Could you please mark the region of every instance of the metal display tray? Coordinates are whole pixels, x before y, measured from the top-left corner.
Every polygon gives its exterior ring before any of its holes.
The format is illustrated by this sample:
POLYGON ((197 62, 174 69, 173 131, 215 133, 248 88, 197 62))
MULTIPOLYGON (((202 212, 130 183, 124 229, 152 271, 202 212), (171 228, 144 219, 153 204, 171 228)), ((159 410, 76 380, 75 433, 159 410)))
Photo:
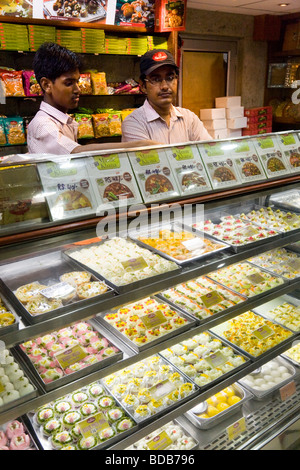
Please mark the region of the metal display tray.
MULTIPOLYGON (((71 259, 74 264, 81 267, 83 269, 87 270, 92 273, 97 277, 102 280, 114 290, 120 294, 129 292, 127 290, 133 290, 138 289, 142 287, 147 286, 153 281, 158 282, 163 280, 168 279, 173 275, 178 275, 181 269, 182 268, 178 265, 172 270, 170 270, 161 274, 150 276, 141 280, 122 285, 117 285, 112 282, 104 277, 101 273, 94 270, 90 268, 84 264, 76 260, 72 257, 72 253, 75 252, 80 251, 80 246, 75 248, 70 248, 63 251, 63 254, 67 259, 71 259)), ((85 248, 91 246, 91 245, 95 246, 102 245, 106 240, 101 240, 103 241, 92 243, 89 245, 85 245, 85 248)), ((134 243, 132 239, 126 238, 130 243, 134 243)), ((149 249, 146 251, 150 251, 149 249)))
MULTIPOLYGON (((271 266, 270 266, 262 268, 269 272, 273 275, 278 275, 285 279, 285 281, 289 283, 289 284, 298 283, 300 275, 300 271, 299 270, 299 274, 292 278, 287 277, 284 273, 279 274, 275 273, 271 266)), ((295 254, 297 254, 297 258, 294 259, 300 260, 300 256, 296 250, 293 250, 291 245, 287 246, 283 248, 288 252, 295 254)), ((249 263, 261 268, 261 266, 252 258, 251 257, 248 261, 249 263)), ((291 265, 291 269, 293 269, 292 267, 291 265)))
MULTIPOLYGON (((252 310, 265 318, 270 320, 273 321, 273 320, 273 319, 268 316, 268 312, 286 302, 297 308, 299 312, 299 317, 300 315, 300 299, 291 295, 284 295, 279 297, 278 297, 268 302, 254 308, 252 310)), ((295 333, 299 333, 300 332, 300 328, 299 326, 299 330, 294 330, 291 326, 287 327, 284 325, 278 320, 274 320, 275 321, 282 326, 289 329, 295 333)))
MULTIPOLYGON (((283 346, 290 343, 291 337, 296 337, 295 333, 289 329, 285 327, 283 328, 288 331, 292 334, 288 338, 279 343, 273 347, 270 347, 268 350, 257 356, 254 356, 240 347, 230 341, 222 335, 223 328, 226 328, 226 324, 229 322, 225 322, 221 324, 216 326, 209 330, 209 332, 211 332, 215 334, 221 341, 226 341, 230 346, 235 348, 236 350, 240 351, 240 353, 248 357, 254 362, 261 359, 267 355, 270 351, 274 350, 278 346, 283 346)), ((256 315, 261 316, 256 311, 255 313, 253 309, 252 310, 256 315)), ((279 323, 272 321, 275 324, 279 325, 279 323)))
POLYGON ((166 298, 163 294, 163 291, 156 295, 157 297, 165 302, 169 303, 172 308, 175 308, 192 318, 196 321, 198 325, 205 323, 208 319, 212 317, 216 319, 225 314, 230 314, 236 310, 240 307, 242 303, 246 310, 247 306, 248 298, 240 294, 225 286, 214 280, 210 279, 216 286, 219 286, 233 294, 241 299, 241 302, 228 308, 216 313, 212 313, 210 317, 208 317, 201 319, 198 318, 192 313, 185 310, 184 306, 177 305, 176 303, 171 300, 166 298))
POLYGON ((271 205, 272 204, 273 204, 278 207, 288 211, 292 210, 296 212, 300 212, 300 190, 292 189, 294 190, 290 190, 279 193, 276 194, 271 196, 269 200, 271 205))
MULTIPOLYGON (((283 358, 287 360, 287 361, 292 363, 295 367, 296 366, 298 371, 299 371, 300 365, 300 360, 299 362, 296 360, 290 357, 286 354, 288 351, 289 350, 285 351, 285 352, 281 354, 283 358)), ((294 346, 296 345, 292 345, 290 349, 294 346)), ((297 344, 299 344, 298 342, 297 344)))
MULTIPOLYGON (((81 308, 88 305, 97 300, 113 297, 114 293, 111 287, 107 286, 109 290, 101 295, 82 300, 76 297, 68 303, 66 303, 61 307, 39 315, 32 315, 18 299, 14 293, 18 287, 34 282, 38 282, 50 286, 59 283, 59 277, 65 273, 79 270, 77 265, 69 260, 63 259, 60 251, 53 252, 33 257, 26 257, 25 259, 2 266, 1 273, 0 285, 18 313, 30 324, 34 324, 57 317, 71 311, 75 308, 81 308)), ((92 281, 103 281, 92 272, 92 281)))
MULTIPOLYGON (((127 437, 138 430, 138 426, 135 419, 132 416, 121 404, 117 398, 112 395, 112 394, 103 383, 100 379, 97 383, 100 383, 106 391, 106 395, 110 396, 114 399, 117 404, 117 407, 121 408, 130 419, 134 422, 134 426, 129 430, 121 432, 108 439, 102 443, 99 444, 95 447, 91 450, 101 450, 111 446, 115 444, 119 441, 127 437)), ((50 442, 49 437, 45 436, 40 425, 37 422, 33 413, 29 413, 27 416, 35 432, 40 445, 42 448, 42 450, 54 450, 50 442)), ((67 399, 69 397, 67 396, 61 398, 67 399)), ((85 388, 84 386, 80 391, 85 388)))
MULTIPOLYGON (((267 225, 261 224, 262 227, 269 228, 270 230, 274 230, 282 234, 283 237, 287 235, 288 235, 300 232, 300 226, 297 228, 286 231, 281 230, 280 228, 276 229, 272 228, 267 225)), ((242 212, 250 212, 253 210, 257 211, 261 209, 267 209, 267 207, 271 207, 273 210, 273 206, 269 205, 270 206, 265 206, 254 204, 250 205, 250 209, 248 205, 242 206, 242 212)), ((236 216, 240 217, 240 214, 234 214, 234 216, 236 216)), ((299 217, 299 214, 294 214, 298 217, 299 217)), ((247 218, 244 220, 248 220, 247 218)), ((275 206, 274 209, 276 209, 275 206)), ((291 210, 288 211, 291 212, 291 210)))
MULTIPOLYGON (((195 443, 195 445, 189 449, 188 448, 189 451, 198 449, 199 443, 199 441, 192 436, 185 426, 180 422, 176 419, 172 420, 174 421, 171 421, 165 425, 161 428, 159 428, 154 431, 150 434, 150 435, 154 441, 155 439, 155 432, 159 433, 162 429, 163 428, 165 431, 165 427, 169 424, 171 425, 173 424, 180 427, 186 437, 191 438, 192 438, 195 443)), ((137 440, 137 441, 125 449, 126 450, 134 451, 138 450, 142 450, 142 449, 138 449, 133 447, 139 444, 140 440, 137 440)), ((161 448, 155 449, 155 450, 159 451, 164 451, 164 450, 168 451, 168 447, 165 449, 159 449, 161 448)), ((154 451, 154 450, 154 449, 147 448, 149 449, 144 449, 145 450, 149 450, 154 451)), ((174 442, 171 444, 174 445, 174 442)), ((174 447, 171 449, 174 450, 174 447)), ((157 436, 159 435, 158 433, 157 436)))
MULTIPOLYGON (((30 447, 26 450, 40 450, 38 445, 37 444, 38 440, 33 428, 32 428, 31 424, 26 415, 24 415, 14 420, 20 422, 23 426, 24 428, 24 432, 29 436, 30 440, 30 447)), ((3 425, 0 425, 0 431, 5 431, 8 423, 7 423, 3 425)))
POLYGON ((152 298, 160 303, 166 303, 170 305, 170 308, 174 309, 178 315, 186 319, 187 323, 183 326, 161 336, 141 346, 136 345, 136 344, 111 325, 104 319, 104 315, 115 313, 120 309, 118 308, 112 309, 106 312, 99 313, 95 318, 95 322, 96 320, 116 337, 120 340, 126 344, 134 351, 138 353, 153 347, 162 342, 175 336, 188 330, 196 325, 195 319, 175 306, 171 306, 168 302, 162 299, 157 296, 149 296, 150 300, 152 298))
POLYGON ((196 261, 200 261, 208 258, 220 253, 229 248, 228 244, 222 241, 218 241, 212 237, 205 234, 200 234, 188 227, 185 227, 181 224, 175 222, 170 224, 162 225, 156 225, 150 226, 148 230, 142 230, 138 232, 129 232, 129 237, 137 244, 142 247, 152 251, 154 253, 158 254, 163 257, 180 265, 182 265, 196 261), (154 233, 157 237, 159 230, 168 229, 173 233, 184 231, 191 233, 197 240, 205 239, 222 246, 214 251, 202 254, 196 255, 188 259, 180 260, 160 250, 150 246, 145 242, 143 242, 137 238, 138 235, 145 236, 150 236, 154 233))
POLYGON ((235 404, 231 405, 230 407, 214 416, 210 418, 201 418, 196 416, 195 412, 197 409, 200 410, 196 412, 200 414, 205 412, 206 406, 205 402, 202 402, 198 405, 184 414, 190 422, 198 428, 203 429, 209 429, 220 424, 229 417, 240 411, 245 402, 252 398, 252 394, 237 383, 233 383, 232 386, 237 396, 238 396, 242 399, 235 404))
MULTIPOLYGON (((113 346, 117 348, 119 352, 115 354, 93 364, 89 365, 78 371, 74 371, 74 372, 70 374, 66 374, 62 377, 49 383, 45 383, 40 375, 36 369, 33 363, 25 352, 18 346, 15 348, 22 360, 27 366, 31 373, 35 378, 41 387, 47 392, 54 390, 79 379, 98 370, 102 369, 122 360, 123 358, 123 351, 121 351, 119 346, 115 346, 109 338, 109 347, 113 346)), ((101 336, 105 337, 105 332, 103 333, 99 325, 96 321, 90 320, 86 322, 92 326, 94 330, 101 334, 101 336)))
MULTIPOLYGON (((0 327, 0 336, 18 330, 20 326, 19 318, 16 312, 11 303, 7 299, 3 292, 2 294, 1 283, 0 285, 0 300, 1 298, 3 304, 7 309, 14 317, 15 318, 15 322, 11 325, 0 327)), ((1 311, 1 306, 0 309, 1 311)))
MULTIPOLYGON (((18 364, 20 369, 24 372, 24 377, 28 379, 29 383, 33 387, 33 391, 8 403, 0 405, 0 413, 6 412, 7 411, 15 407, 22 405, 27 402, 30 401, 38 396, 38 390, 29 373, 26 369, 26 365, 22 366, 18 358, 18 355, 13 348, 9 350, 10 354, 14 359, 14 361, 18 364)), ((0 362, 0 367, 5 367, 1 364, 0 362)))
MULTIPOLYGON (((233 374, 238 372, 250 364, 250 360, 247 356, 242 353, 234 346, 230 344, 225 340, 218 337, 214 333, 208 332, 215 339, 220 339, 224 347, 228 346, 233 350, 235 354, 243 357, 245 361, 244 363, 236 367, 230 371, 225 373, 221 376, 213 380, 207 384, 203 386, 199 385, 194 381, 192 377, 189 376, 185 373, 177 366, 172 363, 171 359, 167 358, 160 352, 159 355, 163 357, 163 359, 170 363, 174 368, 178 370, 178 372, 184 376, 187 381, 190 381, 196 385, 202 392, 221 382, 225 380, 233 374)), ((228 360, 230 363, 230 356, 228 360)), ((202 358, 205 359, 205 356, 202 358)), ((198 359, 201 360, 201 358, 198 359)))
MULTIPOLYGON (((194 232, 202 236, 208 237, 208 236, 217 241, 222 243, 226 243, 228 248, 235 253, 241 253, 251 248, 259 247, 268 243, 282 238, 282 232, 277 231, 276 235, 259 240, 247 243, 243 245, 235 245, 229 241, 225 241, 215 235, 207 234, 199 229, 193 228, 194 232)), ((219 224, 221 221, 221 217, 229 216, 232 215, 232 211, 236 209, 236 206, 225 206, 224 210, 218 211, 209 212, 205 214, 205 220, 209 219, 215 224, 219 224)), ((186 230, 187 229, 192 229, 191 225, 188 225, 189 222, 186 222, 184 226, 186 230)), ((249 221, 250 225, 257 229, 259 225, 249 221)), ((239 218, 237 214, 232 216, 237 219, 239 218)))
MULTIPOLYGON (((294 367, 290 363, 281 357, 279 356, 273 359, 278 362, 278 366, 284 366, 288 369, 292 376, 282 381, 269 389, 265 391, 260 391, 251 386, 244 381, 245 377, 239 380, 239 383, 245 388, 250 391, 253 396, 253 399, 260 401, 266 399, 264 398, 269 398, 280 390, 280 388, 293 381, 296 375, 296 371, 294 367)), ((248 375, 252 375, 252 373, 248 375)))
MULTIPOLYGON (((283 277, 270 272, 266 269, 249 262, 250 261, 243 261, 240 263, 246 263, 253 267, 258 269, 261 271, 273 276, 275 278, 277 278, 282 279, 283 283, 282 285, 287 285, 288 281, 284 278, 283 277)), ((245 296, 247 295, 243 294, 247 299, 251 299, 255 298, 256 299, 263 298, 266 294, 266 293, 270 294, 274 292, 278 289, 278 286, 276 286, 263 292, 252 296, 245 296)), ((211 277, 210 276, 210 272, 207 276, 207 277, 215 282, 219 283, 222 286, 231 290, 235 293, 239 295, 242 295, 239 292, 227 286, 220 281, 217 281, 211 277)))

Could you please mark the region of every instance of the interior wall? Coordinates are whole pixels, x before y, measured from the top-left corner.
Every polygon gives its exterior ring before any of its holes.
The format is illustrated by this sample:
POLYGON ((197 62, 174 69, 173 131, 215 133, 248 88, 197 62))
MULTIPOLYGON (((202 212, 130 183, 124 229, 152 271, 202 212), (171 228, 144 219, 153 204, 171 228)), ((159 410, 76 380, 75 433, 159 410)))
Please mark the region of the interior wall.
POLYGON ((226 38, 237 39, 238 45, 236 95, 242 95, 242 105, 246 107, 256 107, 264 105, 264 90, 266 81, 267 63, 267 42, 257 41, 253 40, 254 17, 252 16, 200 10, 196 9, 188 9, 187 14, 186 33, 193 34, 203 37, 219 38, 221 40, 226 38))

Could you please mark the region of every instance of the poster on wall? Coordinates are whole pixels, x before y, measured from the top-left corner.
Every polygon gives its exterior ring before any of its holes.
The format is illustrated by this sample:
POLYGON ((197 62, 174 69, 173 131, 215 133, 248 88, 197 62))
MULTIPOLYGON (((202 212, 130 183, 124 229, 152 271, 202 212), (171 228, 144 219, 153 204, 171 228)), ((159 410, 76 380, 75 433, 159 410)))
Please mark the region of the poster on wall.
POLYGON ((181 31, 185 30, 186 22, 187 0, 159 0, 156 1, 155 16, 155 27, 154 32, 181 31))
POLYGON ((33 16, 33 1, 31 0, 0 0, 0 15, 3 16, 11 16, 28 18, 32 18, 33 16))
POLYGON ((155 0, 130 0, 126 1, 122 0, 117 0, 116 3, 114 24, 121 26, 130 26, 139 27, 154 28, 155 12, 155 0))

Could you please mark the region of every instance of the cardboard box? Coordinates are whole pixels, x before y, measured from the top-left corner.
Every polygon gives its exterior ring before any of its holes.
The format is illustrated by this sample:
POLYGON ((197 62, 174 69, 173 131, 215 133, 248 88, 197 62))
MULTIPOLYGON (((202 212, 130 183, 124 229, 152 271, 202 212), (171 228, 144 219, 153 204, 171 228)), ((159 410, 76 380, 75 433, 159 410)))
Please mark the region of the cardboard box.
POLYGON ((221 97, 215 98, 215 104, 216 108, 220 108, 224 107, 225 108, 241 106, 241 96, 224 96, 226 97, 221 97))
POLYGON ((244 111, 244 115, 247 116, 260 116, 265 114, 272 113, 272 107, 270 106, 263 106, 265 107, 260 107, 246 108, 244 111))
POLYGON ((222 129, 209 130, 209 133, 213 139, 225 139, 229 137, 228 134, 228 129, 226 128, 222 129))
POLYGON ((232 107, 226 108, 226 118, 229 119, 239 117, 243 117, 244 115, 244 107, 242 106, 236 106, 232 107))
POLYGON ((259 131, 259 130, 264 128, 268 128, 272 127, 272 121, 266 120, 268 121, 257 123, 247 123, 246 129, 259 131))
POLYGON ((227 132, 228 138, 237 138, 242 136, 242 129, 228 129, 227 132))
POLYGON ((215 119, 213 120, 204 120, 202 121, 205 127, 208 131, 210 130, 214 130, 223 129, 227 127, 227 124, 226 119, 215 119))
POLYGON ((174 1, 168 0, 157 0, 155 3, 155 21, 154 32, 182 31, 185 30, 186 20, 187 4, 187 0, 178 0, 174 1))
POLYGON ((272 123, 272 111, 271 113, 263 114, 264 115, 247 116, 247 120, 248 124, 249 124, 271 121, 272 123))
POLYGON ((272 127, 266 127, 258 130, 254 130, 244 129, 242 131, 242 135, 245 136, 259 135, 260 134, 271 133, 272 131, 272 127))
POLYGON ((241 117, 239 118, 227 119, 227 127, 230 129, 238 129, 243 128, 247 126, 247 117, 241 117))
POLYGON ((226 117, 226 112, 225 108, 213 108, 209 109, 200 109, 200 118, 202 121, 205 120, 221 119, 225 119, 226 117))

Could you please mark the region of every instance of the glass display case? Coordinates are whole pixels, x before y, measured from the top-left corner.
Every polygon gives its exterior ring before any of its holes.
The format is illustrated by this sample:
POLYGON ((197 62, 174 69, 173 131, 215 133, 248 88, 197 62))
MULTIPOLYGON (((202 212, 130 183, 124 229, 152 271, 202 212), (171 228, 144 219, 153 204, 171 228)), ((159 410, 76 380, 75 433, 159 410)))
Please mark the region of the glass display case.
POLYGON ((94 154, 61 157, 39 156, 34 162, 30 155, 10 157, 1 167, 1 266, 0 285, 1 307, 0 350, 0 429, 21 416, 39 449, 79 448, 114 449, 237 449, 258 448, 272 438, 272 426, 278 435, 291 416, 299 415, 299 355, 288 351, 298 343, 300 327, 299 259, 300 207, 298 203, 299 175, 295 159, 300 145, 296 132, 251 138, 150 148, 108 155, 94 154), (95 417, 94 434, 86 428, 89 416, 95 417), (269 163, 280 155, 280 164, 269 163), (157 448, 157 435, 163 442, 157 448), (220 165, 231 160, 233 166, 220 165), (272 369, 274 361, 279 375, 272 369), (289 207, 281 205, 288 200, 289 207))

